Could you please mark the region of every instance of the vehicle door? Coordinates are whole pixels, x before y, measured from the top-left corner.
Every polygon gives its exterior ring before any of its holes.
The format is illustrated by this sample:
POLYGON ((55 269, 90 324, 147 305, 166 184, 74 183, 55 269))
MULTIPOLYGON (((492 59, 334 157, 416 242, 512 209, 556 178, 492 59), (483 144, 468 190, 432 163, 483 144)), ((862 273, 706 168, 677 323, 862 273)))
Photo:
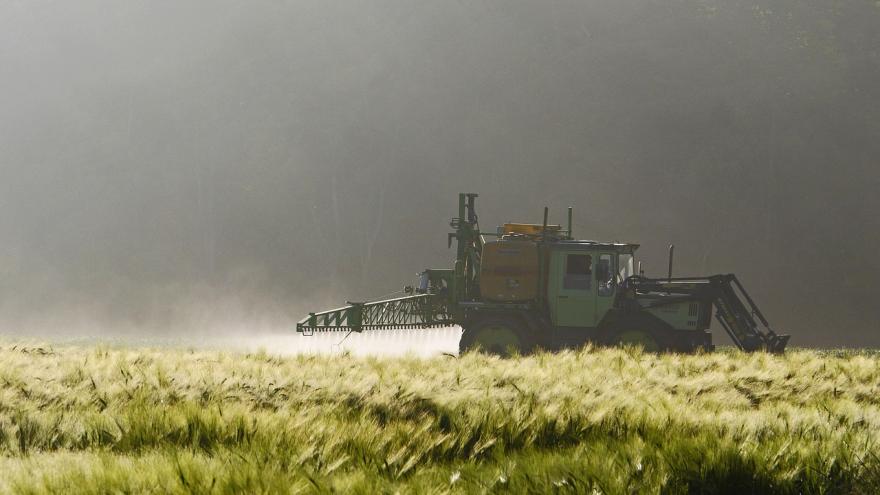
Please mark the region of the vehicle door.
POLYGON ((597 285, 594 274, 596 254, 591 251, 556 251, 554 258, 553 274, 557 275, 551 283, 554 294, 554 317, 556 326, 573 327, 590 327, 595 325, 595 313, 596 307, 597 285))
POLYGON ((609 309, 613 306, 616 287, 617 259, 617 253, 598 253, 595 262, 595 281, 597 288, 597 293, 595 309, 594 313, 595 317, 594 325, 598 325, 609 309))

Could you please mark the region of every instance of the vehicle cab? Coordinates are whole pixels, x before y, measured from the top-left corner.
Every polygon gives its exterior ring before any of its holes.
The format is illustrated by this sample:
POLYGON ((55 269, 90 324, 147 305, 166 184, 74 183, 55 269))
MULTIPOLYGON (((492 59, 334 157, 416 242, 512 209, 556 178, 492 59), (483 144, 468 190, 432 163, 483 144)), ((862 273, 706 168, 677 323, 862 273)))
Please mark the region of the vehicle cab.
POLYGON ((633 274, 633 256, 638 244, 604 243, 589 241, 560 241, 547 245, 549 257, 546 295, 550 316, 553 326, 571 328, 596 328, 608 312, 613 307, 619 288, 623 281, 633 274))

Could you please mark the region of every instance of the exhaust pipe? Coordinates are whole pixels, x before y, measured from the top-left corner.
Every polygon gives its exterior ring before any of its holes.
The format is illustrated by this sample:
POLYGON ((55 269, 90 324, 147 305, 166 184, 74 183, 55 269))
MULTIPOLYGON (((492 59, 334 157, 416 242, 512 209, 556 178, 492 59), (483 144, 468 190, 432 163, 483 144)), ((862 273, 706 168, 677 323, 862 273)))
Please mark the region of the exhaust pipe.
POLYGON ((574 239, 572 231, 572 225, 573 209, 570 205, 570 207, 568 207, 568 235, 569 239, 573 240, 574 239))
POLYGON ((546 205, 544 208, 543 220, 542 233, 542 240, 546 242, 547 236, 547 229, 548 223, 549 209, 546 205))

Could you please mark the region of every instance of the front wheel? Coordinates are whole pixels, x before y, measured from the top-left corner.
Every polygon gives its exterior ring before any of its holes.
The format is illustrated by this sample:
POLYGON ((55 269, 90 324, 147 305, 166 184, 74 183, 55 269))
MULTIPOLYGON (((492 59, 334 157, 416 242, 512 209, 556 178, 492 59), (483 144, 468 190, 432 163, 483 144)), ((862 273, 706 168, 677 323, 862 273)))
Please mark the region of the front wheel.
POLYGON ((660 343, 655 335, 651 332, 640 330, 626 330, 616 333, 612 341, 613 345, 622 346, 631 346, 640 347, 647 352, 658 352, 662 349, 660 343))
POLYGON ((473 350, 477 350, 485 353, 504 357, 529 352, 531 348, 525 335, 522 325, 513 319, 503 318, 489 318, 466 325, 459 346, 460 354, 473 350))

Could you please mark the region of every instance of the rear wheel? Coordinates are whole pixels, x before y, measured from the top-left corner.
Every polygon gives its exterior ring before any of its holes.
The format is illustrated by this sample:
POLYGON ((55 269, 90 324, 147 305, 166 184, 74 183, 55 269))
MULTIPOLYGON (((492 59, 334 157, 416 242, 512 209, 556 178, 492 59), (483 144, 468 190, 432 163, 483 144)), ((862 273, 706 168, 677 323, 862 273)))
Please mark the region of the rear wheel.
POLYGON ((506 357, 528 352, 532 349, 520 323, 512 319, 504 318, 488 318, 473 323, 466 326, 459 344, 460 353, 475 350, 490 354, 506 357))

